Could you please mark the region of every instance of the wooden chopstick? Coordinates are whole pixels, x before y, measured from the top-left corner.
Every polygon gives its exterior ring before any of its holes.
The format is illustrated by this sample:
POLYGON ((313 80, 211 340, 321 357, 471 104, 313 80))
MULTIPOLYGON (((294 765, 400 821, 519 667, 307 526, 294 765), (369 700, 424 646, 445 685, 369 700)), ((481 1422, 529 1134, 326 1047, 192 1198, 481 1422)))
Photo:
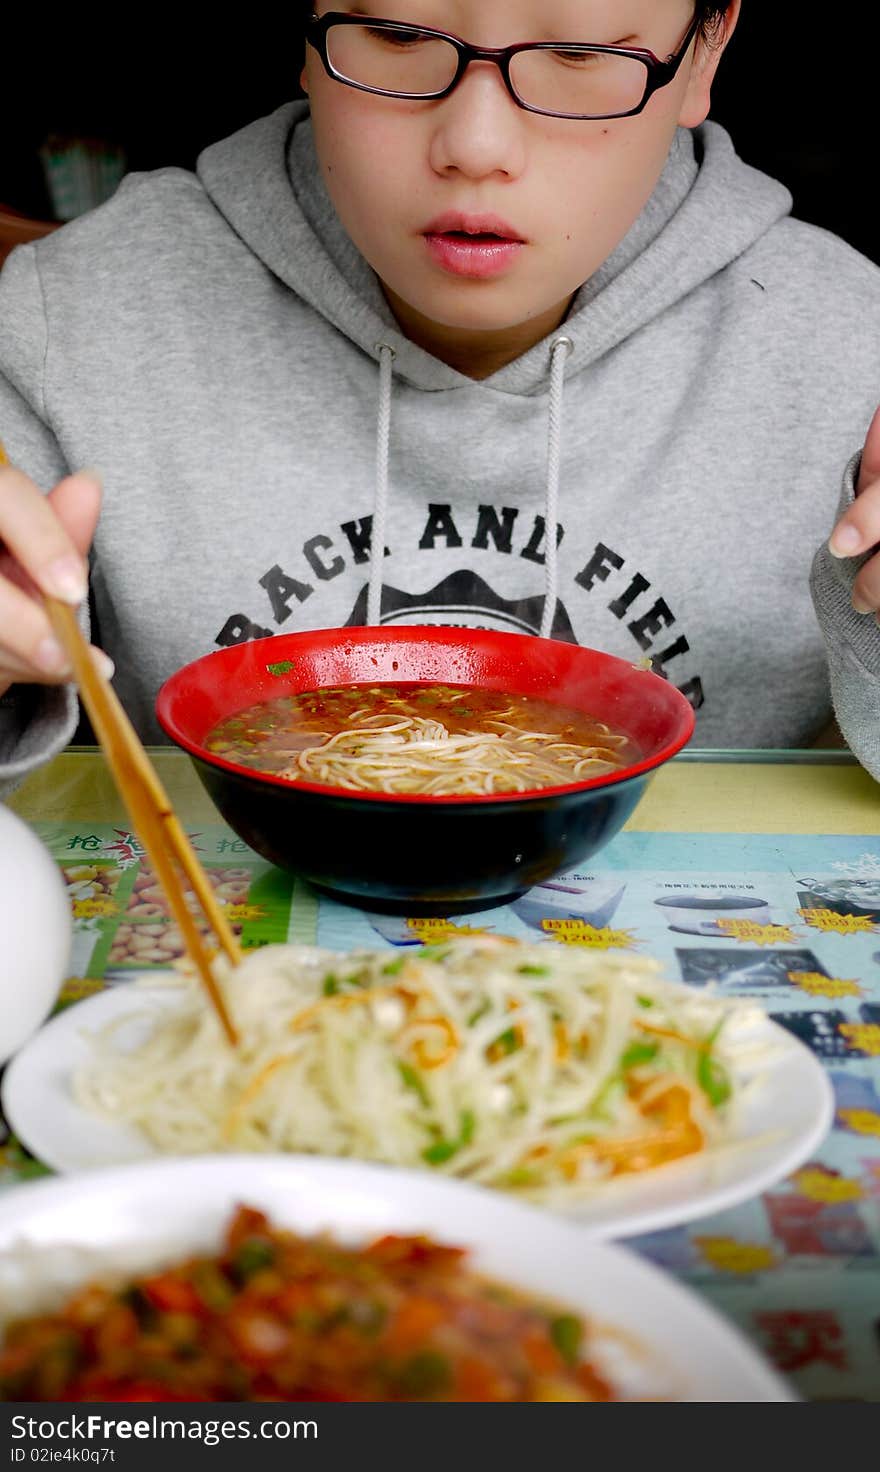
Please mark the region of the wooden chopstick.
MULTIPOLYGON (((159 880, 184 941, 185 947, 201 978, 229 1043, 235 1048, 239 1038, 211 968, 211 959, 191 913, 180 881, 180 872, 189 882, 217 941, 233 965, 240 963, 241 955, 234 935, 155 770, 111 684, 96 670, 73 606, 46 595, 45 603, 52 627, 70 659, 81 696, 133 824, 159 880)), ((11 464, 0 440, 0 466, 11 464)))
POLYGON ((96 669, 72 606, 49 596, 45 601, 52 627, 69 656, 81 696, 129 814, 161 884, 189 954, 205 986, 230 1045, 237 1046, 238 1036, 212 972, 210 957, 186 901, 175 864, 188 879, 219 944, 234 965, 242 959, 236 940, 155 770, 110 683, 96 669))

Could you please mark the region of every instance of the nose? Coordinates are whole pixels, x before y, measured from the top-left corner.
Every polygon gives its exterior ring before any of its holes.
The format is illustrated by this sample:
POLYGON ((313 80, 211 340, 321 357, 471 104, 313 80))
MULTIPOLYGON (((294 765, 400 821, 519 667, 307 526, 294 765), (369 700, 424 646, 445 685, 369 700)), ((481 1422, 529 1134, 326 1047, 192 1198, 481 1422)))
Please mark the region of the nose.
POLYGON ((472 61, 454 91, 435 106, 435 127, 431 138, 430 159, 432 168, 441 175, 461 174, 470 179, 483 179, 494 175, 511 178, 519 176, 525 165, 524 123, 528 116, 513 100, 496 65, 492 62, 472 61))

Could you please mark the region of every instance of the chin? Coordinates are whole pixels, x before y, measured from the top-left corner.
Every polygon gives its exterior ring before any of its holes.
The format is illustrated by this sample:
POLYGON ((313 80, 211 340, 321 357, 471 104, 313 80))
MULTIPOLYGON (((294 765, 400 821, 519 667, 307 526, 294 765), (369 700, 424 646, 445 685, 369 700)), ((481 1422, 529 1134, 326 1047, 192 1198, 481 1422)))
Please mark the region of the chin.
POLYGON ((426 296, 401 297, 414 310, 427 320, 439 326, 461 332, 500 333, 514 331, 526 322, 550 309, 551 303, 523 303, 521 292, 514 292, 512 300, 504 301, 495 283, 494 288, 487 282, 465 282, 456 289, 454 302, 426 296))

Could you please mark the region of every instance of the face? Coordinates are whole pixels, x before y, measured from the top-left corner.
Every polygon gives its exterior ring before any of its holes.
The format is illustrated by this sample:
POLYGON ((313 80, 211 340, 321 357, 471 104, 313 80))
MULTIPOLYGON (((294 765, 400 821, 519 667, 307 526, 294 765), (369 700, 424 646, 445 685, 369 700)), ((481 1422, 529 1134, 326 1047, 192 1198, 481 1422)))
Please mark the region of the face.
MULTIPOLYGON (((390 99, 359 91, 329 78, 314 48, 307 45, 303 84, 310 97, 315 138, 326 186, 342 223, 379 278, 392 308, 406 335, 463 371, 482 377, 536 343, 562 321, 575 291, 592 275, 630 229, 656 185, 677 126, 695 127, 708 112, 710 88, 722 47, 692 44, 673 82, 655 92, 640 116, 600 121, 560 119, 530 113, 515 105, 495 64, 473 62, 450 97, 434 101, 390 99), (477 230, 483 239, 462 241, 461 233, 477 230)), ((694 15, 691 0, 387 0, 347 5, 325 0, 314 11, 368 14, 449 31, 476 46, 499 47, 541 39, 649 48, 660 60, 677 51, 694 15)), ((740 2, 736 0, 726 29, 729 36, 740 2)))

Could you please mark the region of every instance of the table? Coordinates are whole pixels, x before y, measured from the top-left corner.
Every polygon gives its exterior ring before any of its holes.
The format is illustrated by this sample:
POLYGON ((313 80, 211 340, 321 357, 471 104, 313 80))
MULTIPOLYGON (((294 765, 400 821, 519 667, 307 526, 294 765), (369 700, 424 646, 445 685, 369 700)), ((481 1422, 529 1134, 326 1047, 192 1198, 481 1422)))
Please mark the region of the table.
MULTIPOLYGON (((836 1101, 835 1123, 825 1143, 793 1177, 738 1207, 682 1227, 629 1239, 628 1244, 678 1276, 738 1324, 808 1400, 880 1401, 880 789, 846 752, 685 752, 658 772, 623 832, 595 859, 508 907, 444 921, 372 916, 319 897, 305 882, 270 867, 224 827, 183 752, 158 746, 150 754, 245 947, 286 939, 336 947, 394 945, 419 933, 429 940, 452 929, 481 928, 535 937, 536 927, 573 943, 657 955, 670 975, 698 986, 718 976, 722 991, 754 997, 814 1050, 829 1070, 836 1101)), ((175 953, 161 899, 99 751, 71 747, 25 782, 8 804, 32 824, 58 861, 69 887, 75 918, 71 973, 61 997, 65 1004, 148 966, 167 966, 175 953)), ((45 1171, 8 1132, 0 1137, 0 1185, 20 1182, 45 1171)))

